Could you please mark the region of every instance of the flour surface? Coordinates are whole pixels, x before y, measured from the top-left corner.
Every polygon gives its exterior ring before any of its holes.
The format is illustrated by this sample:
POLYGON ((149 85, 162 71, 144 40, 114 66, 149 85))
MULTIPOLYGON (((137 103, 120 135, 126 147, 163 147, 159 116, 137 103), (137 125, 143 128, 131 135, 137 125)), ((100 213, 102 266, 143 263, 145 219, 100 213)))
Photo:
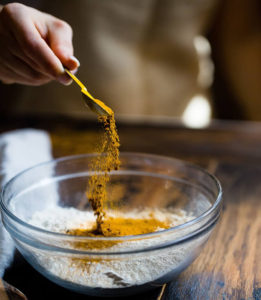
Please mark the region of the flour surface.
MULTIPOLYGON (((56 256, 43 253, 36 255, 39 263, 50 273, 67 281, 90 287, 113 288, 121 288, 129 286, 138 285, 153 281, 178 268, 188 259, 191 253, 192 246, 191 242, 184 245, 166 248, 165 250, 146 252, 140 255, 125 255, 120 259, 100 257, 101 259, 86 257, 80 259, 57 255, 56 256)), ((81 211, 73 208, 63 208, 57 206, 35 213, 30 221, 30 224, 49 231, 64 233, 69 229, 80 228, 90 229, 95 223, 95 218, 92 212, 81 211)), ((116 217, 137 218, 149 218, 152 212, 154 217, 162 221, 169 220, 172 226, 176 226, 184 223, 194 218, 188 215, 182 210, 172 212, 164 210, 154 209, 153 210, 148 208, 140 211, 136 210, 125 212, 118 212, 116 217)), ((143 239, 132 241, 126 241, 115 244, 105 250, 108 252, 119 252, 147 248, 159 243, 168 242, 168 237, 158 237, 154 239, 143 239)), ((108 212, 108 216, 115 216, 114 212, 108 212)), ((163 228, 158 228, 159 232, 163 228)))

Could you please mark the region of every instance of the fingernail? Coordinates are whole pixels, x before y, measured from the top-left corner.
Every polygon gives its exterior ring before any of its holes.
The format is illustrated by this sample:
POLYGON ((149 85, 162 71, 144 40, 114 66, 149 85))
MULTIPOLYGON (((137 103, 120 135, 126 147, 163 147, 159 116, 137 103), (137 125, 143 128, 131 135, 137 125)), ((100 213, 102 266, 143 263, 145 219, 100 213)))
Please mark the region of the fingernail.
POLYGON ((66 74, 64 74, 60 76, 57 78, 58 81, 64 85, 68 86, 69 85, 72 83, 72 79, 66 74))
POLYGON ((72 74, 76 74, 78 72, 78 68, 75 69, 71 71, 72 74))
POLYGON ((73 69, 78 69, 76 68, 80 67, 80 63, 78 59, 74 56, 70 56, 70 59, 74 62, 76 63, 76 67, 73 69))

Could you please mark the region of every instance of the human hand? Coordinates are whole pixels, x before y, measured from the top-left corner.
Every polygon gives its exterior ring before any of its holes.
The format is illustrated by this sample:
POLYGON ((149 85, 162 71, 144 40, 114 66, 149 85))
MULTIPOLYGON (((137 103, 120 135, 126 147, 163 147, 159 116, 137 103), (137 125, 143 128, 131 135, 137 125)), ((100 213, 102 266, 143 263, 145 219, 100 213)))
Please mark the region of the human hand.
POLYGON ((54 79, 66 85, 70 84, 71 80, 64 72, 64 65, 70 70, 75 72, 79 66, 78 60, 73 56, 72 35, 72 29, 67 23, 55 17, 18 3, 11 3, 3 7, 0 13, 0 80, 7 84, 16 83, 35 86, 44 84, 54 79))

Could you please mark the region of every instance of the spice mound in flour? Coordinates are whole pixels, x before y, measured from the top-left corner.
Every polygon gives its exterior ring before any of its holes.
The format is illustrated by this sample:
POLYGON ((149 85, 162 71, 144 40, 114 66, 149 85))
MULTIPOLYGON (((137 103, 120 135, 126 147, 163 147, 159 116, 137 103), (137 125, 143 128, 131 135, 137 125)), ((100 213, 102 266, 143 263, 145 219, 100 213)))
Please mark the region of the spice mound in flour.
MULTIPOLYGON (((152 216, 151 217, 142 219, 131 218, 117 217, 110 217, 105 219, 101 225, 102 234, 97 233, 96 225, 94 228, 90 229, 79 228, 67 230, 66 233, 72 235, 91 237, 120 237, 125 236, 145 234, 169 228, 171 223, 168 221, 161 221, 152 216)), ((78 242, 73 245, 77 248, 86 249, 101 249, 108 248, 122 241, 100 240, 95 240, 93 241, 88 241, 88 243, 82 243, 78 242)))
POLYGON ((155 232, 158 228, 165 229, 169 228, 169 222, 164 222, 152 217, 151 218, 139 219, 119 217, 114 218, 110 217, 105 219, 101 225, 102 234, 96 234, 96 228, 90 229, 71 229, 66 232, 67 234, 83 236, 88 236, 92 237, 94 236, 115 237, 119 237, 124 236, 145 234, 155 232))
POLYGON ((107 195, 106 186, 110 179, 109 172, 113 170, 118 170, 120 165, 119 154, 119 145, 120 147, 119 137, 117 133, 115 121, 113 112, 110 116, 99 116, 98 121, 103 124, 104 129, 104 133, 100 144, 97 150, 98 156, 93 159, 91 163, 90 168, 94 173, 90 178, 88 184, 88 189, 86 195, 96 217, 96 227, 93 231, 93 234, 104 235, 105 227, 104 225, 102 226, 106 214, 104 208, 108 199, 107 195))

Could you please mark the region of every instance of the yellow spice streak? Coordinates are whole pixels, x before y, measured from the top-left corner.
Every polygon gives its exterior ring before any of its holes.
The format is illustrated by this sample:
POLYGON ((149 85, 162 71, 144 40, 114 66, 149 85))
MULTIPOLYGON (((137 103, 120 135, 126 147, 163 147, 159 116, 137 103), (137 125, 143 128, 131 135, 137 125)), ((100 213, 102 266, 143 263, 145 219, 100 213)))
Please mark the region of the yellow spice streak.
POLYGON ((144 219, 121 218, 115 218, 109 217, 111 218, 106 219, 102 225, 102 231, 104 236, 111 237, 116 237, 132 235, 137 235, 150 233, 155 231, 159 228, 165 229, 169 227, 169 225, 167 222, 163 222, 158 220, 154 218, 144 219))
POLYGON ((102 141, 98 148, 98 156, 92 160, 90 168, 94 173, 90 178, 88 184, 88 189, 86 193, 87 198, 91 205, 93 210, 96 217, 96 233, 103 235, 102 225, 105 214, 104 207, 108 199, 107 195, 106 186, 109 181, 109 172, 113 170, 118 170, 120 165, 119 154, 119 147, 120 145, 115 123, 114 114, 108 116, 99 116, 98 121, 102 123, 105 131, 102 137, 102 141))
MULTIPOLYGON (((149 233, 154 232, 159 229, 166 229, 170 227, 170 222, 163 222, 159 220, 154 218, 140 219, 129 218, 117 217, 110 217, 104 219, 101 225, 101 234, 97 234, 97 227, 90 229, 72 229, 67 231, 68 234, 81 236, 92 237, 120 237, 125 236, 145 234, 149 233)), ((84 242, 80 243, 78 241, 76 246, 78 248, 101 249, 110 247, 122 241, 98 240, 93 241, 84 242)))

